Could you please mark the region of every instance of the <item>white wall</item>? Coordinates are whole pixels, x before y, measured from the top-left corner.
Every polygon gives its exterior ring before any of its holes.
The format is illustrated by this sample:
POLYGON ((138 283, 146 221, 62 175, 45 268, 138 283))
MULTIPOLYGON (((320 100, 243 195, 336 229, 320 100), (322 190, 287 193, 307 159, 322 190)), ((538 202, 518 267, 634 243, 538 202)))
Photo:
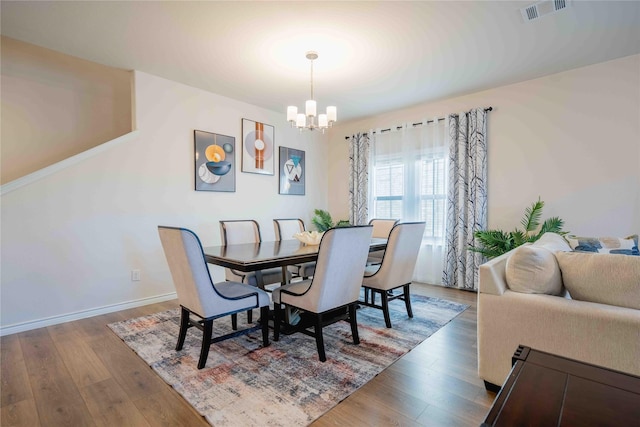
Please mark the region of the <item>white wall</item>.
POLYGON ((478 107, 493 107, 488 120, 489 177, 488 190, 488 227, 510 230, 519 225, 524 209, 540 196, 545 202, 543 217, 559 216, 565 220, 565 229, 580 235, 605 235, 624 236, 640 232, 640 54, 464 96, 421 105, 358 121, 340 124, 331 130, 330 157, 336 161, 329 163, 330 211, 337 216, 348 216, 348 145, 344 137, 356 132, 434 117, 478 107))
MULTIPOLYGON (((272 219, 279 217, 300 217, 309 225, 314 208, 327 208, 327 160, 324 137, 317 133, 301 134, 287 126, 286 115, 260 108, 140 72, 135 72, 137 134, 130 140, 37 182, 4 194, 1 200, 2 225, 1 318, 2 334, 10 333, 111 310, 157 298, 163 298, 174 291, 157 233, 157 225, 183 226, 195 231, 205 245, 220 244, 219 219, 253 218, 259 221, 264 240, 274 240, 272 219), (275 125, 275 145, 306 150, 306 196, 278 195, 277 156, 274 177, 240 172, 241 122, 242 117, 275 125), (194 192, 194 129, 236 136, 236 193, 194 192), (142 281, 131 282, 131 269, 141 269, 142 281)), ((223 280, 222 269, 215 269, 214 280, 223 280)))
POLYGON ((2 36, 1 41, 1 136, 2 140, 1 151, 2 166, 0 180, 4 184, 36 171, 132 131, 132 72, 102 65, 2 36))

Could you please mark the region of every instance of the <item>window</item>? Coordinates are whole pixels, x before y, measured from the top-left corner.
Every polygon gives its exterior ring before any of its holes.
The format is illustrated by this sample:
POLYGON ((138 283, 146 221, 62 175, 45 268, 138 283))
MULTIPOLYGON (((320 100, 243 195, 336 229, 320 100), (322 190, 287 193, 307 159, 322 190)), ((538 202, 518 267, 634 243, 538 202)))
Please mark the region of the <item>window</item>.
POLYGON ((371 218, 399 218, 405 221, 426 221, 426 226, 424 238, 435 243, 444 241, 445 235, 446 201, 446 154, 443 147, 433 147, 420 150, 412 150, 410 154, 374 155, 372 171, 373 175, 372 200, 373 204, 371 218))
POLYGON ((425 237, 444 239, 446 193, 445 192, 445 159, 443 154, 437 156, 432 156, 420 159, 418 165, 419 193, 419 206, 418 219, 426 222, 425 237))
POLYGON ((404 176, 404 165, 396 159, 381 162, 375 166, 375 199, 374 206, 375 218, 401 218, 403 214, 404 176))

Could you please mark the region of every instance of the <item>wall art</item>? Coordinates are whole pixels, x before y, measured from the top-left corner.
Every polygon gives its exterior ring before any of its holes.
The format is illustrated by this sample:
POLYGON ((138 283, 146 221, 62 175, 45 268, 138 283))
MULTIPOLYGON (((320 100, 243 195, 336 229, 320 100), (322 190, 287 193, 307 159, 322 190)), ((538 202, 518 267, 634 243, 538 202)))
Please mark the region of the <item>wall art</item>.
POLYGON ((305 155, 305 151, 284 147, 279 147, 279 193, 287 195, 305 195, 305 178, 306 172, 305 155))
POLYGON ((222 135, 198 130, 194 130, 195 152, 195 190, 204 191, 235 192, 235 172, 236 168, 235 159, 235 138, 230 136, 222 135))
POLYGON ((274 127, 263 123, 246 119, 242 119, 242 132, 243 138, 242 161, 242 171, 245 172, 269 175, 274 175, 274 160, 275 154, 274 131, 274 127))

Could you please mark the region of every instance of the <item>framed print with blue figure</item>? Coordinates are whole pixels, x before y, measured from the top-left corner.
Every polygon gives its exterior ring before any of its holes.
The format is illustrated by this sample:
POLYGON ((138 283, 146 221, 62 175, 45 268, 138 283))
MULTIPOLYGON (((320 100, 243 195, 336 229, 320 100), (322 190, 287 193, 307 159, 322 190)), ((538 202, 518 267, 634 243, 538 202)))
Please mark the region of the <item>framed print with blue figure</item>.
POLYGON ((305 195, 305 151, 284 147, 279 147, 279 193, 286 195, 305 195))

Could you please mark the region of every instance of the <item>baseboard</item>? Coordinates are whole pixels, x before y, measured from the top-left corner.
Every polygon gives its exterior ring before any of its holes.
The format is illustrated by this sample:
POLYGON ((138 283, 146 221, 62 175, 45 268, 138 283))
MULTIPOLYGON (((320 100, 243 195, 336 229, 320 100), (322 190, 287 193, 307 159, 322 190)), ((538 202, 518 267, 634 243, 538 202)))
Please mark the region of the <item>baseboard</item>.
POLYGON ((131 301, 123 303, 115 304, 58 316, 53 316, 48 318, 25 322, 7 326, 0 326, 0 336, 4 336, 35 329, 58 324, 114 312, 146 305, 162 302, 177 298, 176 292, 172 292, 165 294, 131 301))

